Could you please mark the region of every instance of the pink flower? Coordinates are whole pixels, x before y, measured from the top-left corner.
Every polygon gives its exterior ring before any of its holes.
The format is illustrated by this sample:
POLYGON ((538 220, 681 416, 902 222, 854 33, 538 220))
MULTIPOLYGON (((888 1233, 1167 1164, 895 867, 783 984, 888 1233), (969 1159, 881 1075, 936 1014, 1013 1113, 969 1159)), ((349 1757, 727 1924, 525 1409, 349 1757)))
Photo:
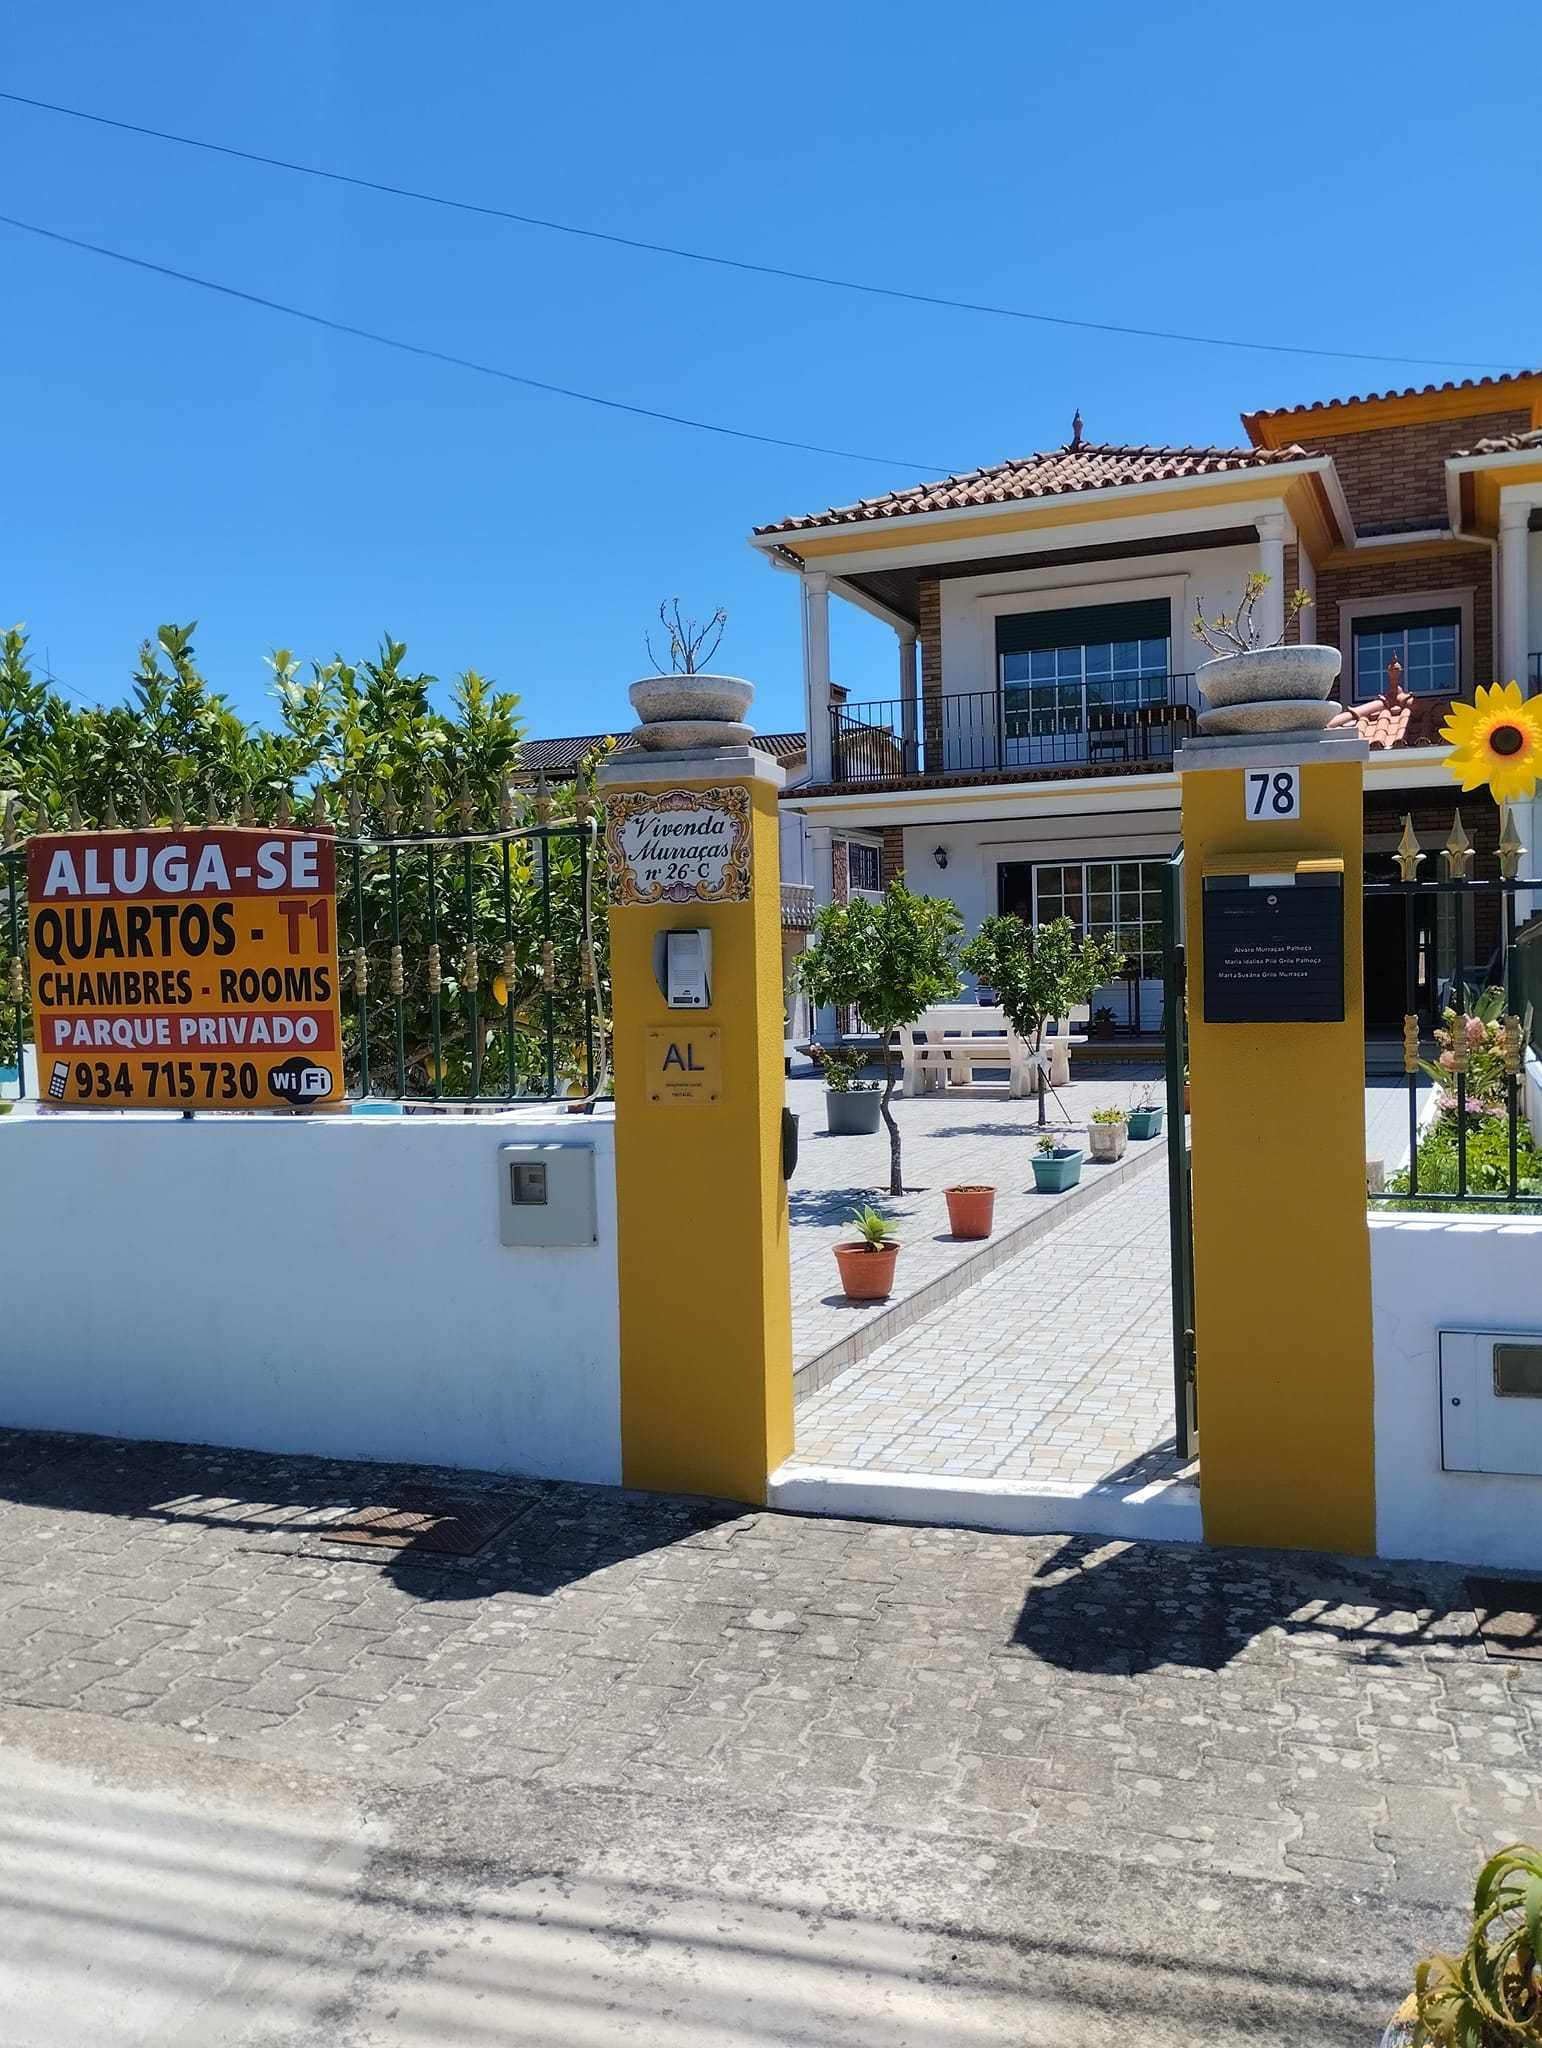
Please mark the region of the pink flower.
POLYGON ((1477 1016, 1469 1016, 1466 1021, 1466 1038, 1469 1046, 1482 1045, 1488 1036, 1488 1026, 1477 1016))
POLYGON ((1455 1052, 1447 1051, 1441 1054, 1438 1063, 1442 1069, 1448 1072, 1455 1072, 1455 1052))

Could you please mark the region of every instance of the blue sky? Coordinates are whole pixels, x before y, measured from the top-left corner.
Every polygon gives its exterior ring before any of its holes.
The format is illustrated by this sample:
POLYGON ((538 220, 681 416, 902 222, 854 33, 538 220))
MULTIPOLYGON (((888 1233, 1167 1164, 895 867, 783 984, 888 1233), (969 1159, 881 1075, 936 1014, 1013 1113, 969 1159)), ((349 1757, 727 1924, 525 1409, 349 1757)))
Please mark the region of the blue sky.
MULTIPOLYGON (((753 523, 1061 442, 1078 404, 1091 440, 1234 441, 1240 409, 1455 376, 1446 360, 1512 368, 1542 361, 1542 272, 1535 260, 1537 11, 1528 3, 1454 12, 1421 0, 1222 11, 1210 5, 851 4, 798 14, 722 5, 515 7, 489 0, 272 0, 261 8, 90 3, 10 11, 2 82, 11 90, 329 167, 759 261, 1110 321, 1428 358, 1428 369, 1201 348, 969 316, 738 275, 349 191, 0 103, 7 213, 351 322, 615 398, 885 457, 869 463, 763 448, 637 420, 400 356, 4 229, 6 484, 0 527, 0 615, 26 621, 59 678, 93 699, 122 696, 139 639, 161 619, 195 619, 205 671, 251 715, 263 710, 268 648, 360 655, 387 627, 440 676, 474 665, 521 693, 532 731, 557 734, 630 724, 624 686, 647 668, 642 638, 660 596, 731 613, 720 664, 757 682, 762 728, 801 723, 795 590, 744 545, 753 523)), ((860 695, 892 694, 893 636, 836 605, 835 672, 860 695)))

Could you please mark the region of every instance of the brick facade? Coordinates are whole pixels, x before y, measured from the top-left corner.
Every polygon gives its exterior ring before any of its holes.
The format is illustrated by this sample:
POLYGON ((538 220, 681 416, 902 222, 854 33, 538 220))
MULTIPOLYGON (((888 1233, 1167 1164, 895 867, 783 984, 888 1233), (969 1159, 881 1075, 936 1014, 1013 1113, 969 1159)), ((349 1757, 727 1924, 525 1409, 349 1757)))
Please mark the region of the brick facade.
MULTIPOLYGON (((1312 638, 1336 647, 1341 639, 1341 607, 1347 600, 1390 597, 1395 595, 1422 596, 1446 590, 1473 590, 1473 626, 1472 675, 1477 682, 1491 681, 1494 674, 1492 579, 1491 555, 1486 548, 1467 546, 1439 555, 1418 555, 1404 561, 1391 556, 1319 568, 1312 638)), ((1350 678, 1344 677, 1342 687, 1347 690, 1350 678)))
POLYGON ((942 729, 941 699, 943 691, 941 642, 941 615, 940 582, 935 579, 923 579, 918 586, 918 643, 921 673, 923 739, 929 753, 933 745, 940 745, 942 729))
POLYGON ((1359 534, 1443 527, 1449 525, 1444 464, 1447 457, 1487 436, 1527 430, 1532 425, 1529 407, 1509 411, 1480 413, 1464 418, 1393 426, 1336 434, 1315 429, 1302 437, 1311 452, 1332 456, 1359 534))
POLYGON ((845 903, 849 897, 849 864, 847 842, 844 838, 836 837, 832 839, 832 878, 833 900, 838 903, 845 903))
POLYGON ((892 880, 903 879, 905 870, 903 828, 899 826, 885 826, 882 833, 881 876, 885 889, 892 880))
POLYGON ((1298 542, 1286 542, 1284 549, 1284 586, 1282 601, 1286 607, 1285 644, 1298 644, 1301 640, 1301 616, 1298 612, 1292 617, 1289 613, 1289 600, 1292 594, 1300 585, 1300 551, 1298 542))

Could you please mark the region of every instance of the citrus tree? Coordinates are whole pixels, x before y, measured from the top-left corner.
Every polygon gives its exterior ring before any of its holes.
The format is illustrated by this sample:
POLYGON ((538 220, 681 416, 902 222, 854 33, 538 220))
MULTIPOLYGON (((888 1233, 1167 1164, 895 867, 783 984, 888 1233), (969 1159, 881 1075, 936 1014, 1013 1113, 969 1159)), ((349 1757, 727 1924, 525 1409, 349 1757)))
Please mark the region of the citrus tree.
MULTIPOLYGON (((473 669, 442 683, 410 662, 406 643, 385 635, 372 656, 303 664, 283 647, 266 657, 276 716, 247 721, 200 670, 190 624, 162 624, 139 648, 127 704, 93 705, 36 673, 21 626, 0 634, 0 811, 11 803, 13 828, 24 834, 45 818, 57 829, 77 814, 90 824, 243 816, 270 823, 321 798, 346 844, 339 879, 345 975, 355 946, 366 950, 368 1029, 377 1075, 391 1071, 396 1018, 389 971, 393 938, 403 954, 402 1057, 412 1087, 461 1094, 544 1085, 548 1037, 555 1043, 556 1077, 584 1085, 592 1009, 607 1012, 603 878, 589 875, 596 953, 591 987, 580 983, 584 885, 574 837, 466 844, 467 830, 487 834, 507 812, 505 790, 519 769, 525 728, 516 697, 473 669), (545 984, 547 922, 557 964, 555 989, 545 984), (380 840, 397 842, 396 857, 380 851, 380 840), (504 950, 505 909, 513 959, 504 950), (478 988, 464 971, 475 960, 478 988)), ((344 1056, 351 1084, 359 1074, 357 1001, 344 1000, 344 1056)), ((15 1058, 15 1006, 0 1002, 0 1064, 15 1058)), ((9 903, 0 900, 0 990, 11 942, 9 903)), ((572 790, 551 790, 555 815, 572 815, 572 790)))
MULTIPOLYGON (((1041 1052, 1045 1023, 1066 1015, 1073 1007, 1089 1002, 1093 993, 1116 978, 1125 958, 1112 937, 1079 936, 1070 918, 1063 916, 1034 927, 1014 914, 987 917, 976 936, 963 949, 962 964, 977 980, 994 990, 1013 1031, 1041 1052)), ((1039 1122, 1045 1122, 1044 1074, 1041 1066, 1037 1078, 1039 1122)))
POLYGON ((890 1195, 903 1194, 901 1136, 890 1105, 897 1077, 894 1059, 894 1033, 915 1021, 928 1006, 952 997, 959 991, 957 941, 964 924, 952 900, 913 894, 896 878, 877 904, 864 898, 823 906, 816 915, 810 943, 798 960, 801 984, 815 1008, 852 1006, 880 1039, 885 1067, 881 1110, 890 1141, 890 1195))

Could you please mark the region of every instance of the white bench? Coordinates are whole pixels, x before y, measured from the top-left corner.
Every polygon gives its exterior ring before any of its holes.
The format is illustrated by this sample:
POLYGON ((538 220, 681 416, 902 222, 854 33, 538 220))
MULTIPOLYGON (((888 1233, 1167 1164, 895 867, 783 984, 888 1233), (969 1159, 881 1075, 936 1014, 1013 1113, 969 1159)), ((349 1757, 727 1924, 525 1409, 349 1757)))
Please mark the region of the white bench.
POLYGON ((1047 1023, 1040 1054, 1010 1028, 1000 1007, 958 1004, 930 1007, 912 1026, 901 1028, 900 1043, 905 1093, 912 1096, 950 1085, 973 1085, 978 1070, 1007 1069, 1011 1096, 1022 1097, 1033 1093, 1034 1075, 1042 1068, 1051 1087, 1068 1083, 1070 1050, 1087 1040, 1071 1026, 1088 1021, 1088 1006, 1074 1008, 1068 1017, 1047 1023))

